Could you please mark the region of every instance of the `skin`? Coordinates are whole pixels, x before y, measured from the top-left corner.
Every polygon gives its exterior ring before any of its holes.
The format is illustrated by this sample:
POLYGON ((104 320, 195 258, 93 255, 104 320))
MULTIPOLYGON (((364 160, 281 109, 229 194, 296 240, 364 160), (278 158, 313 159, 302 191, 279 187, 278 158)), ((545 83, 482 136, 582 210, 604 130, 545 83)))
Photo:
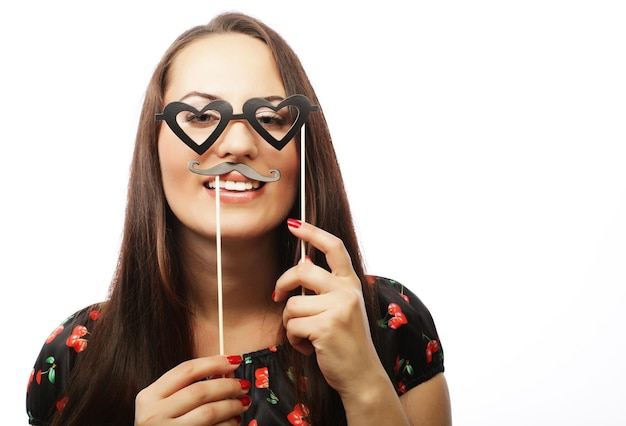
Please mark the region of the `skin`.
MULTIPOLYGON (((232 376, 239 363, 219 354, 216 346, 204 343, 218 341, 216 288, 215 193, 203 186, 207 178, 187 171, 187 162, 196 158, 204 169, 225 161, 243 162, 264 174, 271 168, 280 169, 281 179, 252 193, 225 193, 221 199, 222 267, 226 355, 246 353, 277 344, 278 331, 284 326, 290 343, 305 354, 316 352, 320 368, 329 384, 340 393, 350 424, 367 425, 450 425, 448 392, 442 374, 398 397, 378 358, 369 333, 360 281, 352 268, 349 256, 342 242, 334 236, 307 223, 290 222, 289 231, 325 253, 331 272, 306 260, 281 274, 276 246, 278 227, 283 225, 296 196, 299 172, 299 159, 296 143, 292 140, 279 152, 261 138, 247 122, 230 122, 216 143, 201 158, 181 142, 165 124, 161 127, 158 144, 165 195, 178 221, 175 226, 187 279, 191 286, 197 358, 177 365, 137 395, 135 425, 239 425, 239 417, 246 409, 246 385, 232 376), (303 285, 314 294, 287 298, 289 292, 303 285)), ((212 35, 188 45, 176 58, 165 94, 165 103, 181 99, 198 108, 209 102, 203 96, 188 94, 199 92, 227 100, 239 113, 242 104, 251 97, 285 96, 285 91, 269 50, 262 42, 241 34, 212 35)), ((234 172, 222 178, 233 180, 244 180, 234 172)))
MULTIPOLYGON (((224 239, 246 239, 271 233, 284 220, 295 197, 299 170, 298 154, 296 144, 291 142, 279 152, 265 141, 244 121, 232 121, 209 151, 200 157, 192 151, 165 125, 161 126, 158 145, 165 195, 170 206, 185 230, 203 237, 213 237, 215 232, 215 201, 214 192, 205 190, 203 182, 210 178, 189 172, 187 162, 193 159, 200 161, 199 168, 207 168, 226 161, 243 162, 266 176, 272 167, 281 171, 281 179, 254 192, 242 193, 231 193, 223 190, 222 199, 221 231, 224 239)), ((233 107, 235 113, 240 113, 243 103, 253 97, 287 97, 269 50, 260 41, 240 35, 218 35, 199 40, 184 49, 175 60, 165 94, 165 104, 175 101, 182 101, 199 109, 209 103, 212 97, 228 101, 233 107), (242 49, 234 56, 231 49, 242 49)), ((221 178, 245 181, 237 172, 221 178)))
POLYGON ((288 270, 277 282, 275 300, 282 300, 289 292, 302 285, 316 294, 290 297, 284 309, 283 320, 289 342, 303 353, 311 353, 315 350, 319 366, 329 384, 341 395, 349 424, 362 425, 392 424, 397 425, 451 425, 449 396, 446 382, 443 373, 412 389, 399 399, 380 362, 370 336, 359 280, 352 268, 349 255, 338 238, 307 223, 303 223, 299 226, 290 226, 291 233, 310 243, 325 254, 331 272, 319 267, 307 260, 288 270))

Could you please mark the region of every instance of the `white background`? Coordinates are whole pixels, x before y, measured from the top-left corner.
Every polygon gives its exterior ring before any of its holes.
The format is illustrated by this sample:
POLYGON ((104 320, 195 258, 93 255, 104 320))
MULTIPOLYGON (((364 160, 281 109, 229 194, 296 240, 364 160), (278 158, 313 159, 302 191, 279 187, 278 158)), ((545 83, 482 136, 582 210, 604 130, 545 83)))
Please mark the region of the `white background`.
POLYGON ((336 144, 370 272, 396 278, 418 293, 435 317, 445 351, 455 425, 616 425, 625 423, 626 225, 626 15, 620 1, 531 1, 365 2, 315 1, 308 2, 198 1, 102 2, 16 2, 0 11, 0 138, 0 250, 2 342, 2 424, 27 424, 23 398, 31 367, 45 338, 67 315, 89 303, 104 299, 115 264, 123 218, 126 180, 139 108, 149 76, 163 51, 180 32, 229 8, 254 14, 276 28, 298 52, 319 95, 336 144))

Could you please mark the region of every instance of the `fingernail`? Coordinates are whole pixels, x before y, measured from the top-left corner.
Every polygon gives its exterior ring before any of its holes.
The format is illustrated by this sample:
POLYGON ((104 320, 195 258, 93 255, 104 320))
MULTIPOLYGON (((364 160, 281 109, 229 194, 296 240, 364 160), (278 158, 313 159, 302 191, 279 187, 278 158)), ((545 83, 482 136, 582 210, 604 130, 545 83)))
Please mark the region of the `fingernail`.
POLYGON ((272 293, 272 300, 275 300, 276 296, 276 292, 275 289, 272 293))
POLYGON ((242 404, 244 407, 248 407, 251 405, 252 401, 250 397, 246 395, 242 397, 241 396, 240 400, 242 404))
POLYGON ((240 387, 241 385, 242 390, 249 390, 251 387, 251 382, 247 380, 239 379, 240 387))
POLYGON ((302 222, 300 220, 292 218, 288 218, 287 223, 289 227, 296 228, 296 229, 299 228, 302 224, 302 222))
POLYGON ((236 364, 240 364, 243 360, 244 359, 240 356, 238 355, 234 355, 232 356, 228 356, 226 357, 229 363, 234 365, 236 364))

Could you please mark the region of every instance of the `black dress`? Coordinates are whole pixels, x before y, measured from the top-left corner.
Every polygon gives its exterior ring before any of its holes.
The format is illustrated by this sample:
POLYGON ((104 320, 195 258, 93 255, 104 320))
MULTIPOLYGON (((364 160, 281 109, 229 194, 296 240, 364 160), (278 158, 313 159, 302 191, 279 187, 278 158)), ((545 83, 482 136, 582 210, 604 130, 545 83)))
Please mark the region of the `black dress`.
MULTIPOLYGON (((381 311, 376 321, 379 328, 377 348, 381 361, 386 368, 399 396, 412 388, 444 371, 444 362, 443 350, 432 318, 428 310, 418 297, 398 282, 387 278, 368 276, 369 284, 376 286, 381 311)), ((46 341, 36 361, 28 382, 26 405, 30 425, 46 425, 54 410, 62 410, 65 402, 63 390, 77 356, 88 348, 88 326, 98 319, 99 311, 96 305, 81 310, 69 317, 53 331, 46 341)), ((253 384, 249 392, 253 405, 244 413, 241 424, 247 426, 306 425, 307 408, 295 402, 290 381, 293 375, 279 363, 278 353, 281 349, 280 345, 242 355, 244 360, 235 373, 235 377, 248 380, 253 384)))

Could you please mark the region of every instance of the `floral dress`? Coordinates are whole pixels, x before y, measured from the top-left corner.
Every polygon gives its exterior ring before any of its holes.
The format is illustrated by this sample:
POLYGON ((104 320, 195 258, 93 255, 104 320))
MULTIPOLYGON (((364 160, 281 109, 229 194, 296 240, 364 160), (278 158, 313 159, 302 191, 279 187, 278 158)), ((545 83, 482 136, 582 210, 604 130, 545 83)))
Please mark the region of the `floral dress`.
MULTIPOLYGON (((368 276, 368 283, 376 287, 381 312, 376 319, 379 355, 399 395, 428 380, 444 370, 443 350, 430 312, 415 294, 396 281, 382 277, 368 276)), ((29 423, 35 425, 46 425, 47 421, 55 410, 62 410, 66 402, 63 390, 77 356, 88 348, 89 326, 99 319, 100 311, 96 305, 84 309, 70 316, 49 335, 36 361, 28 382, 26 404, 29 423)), ((236 377, 248 380, 253 384, 249 394, 253 403, 243 415, 241 424, 246 426, 307 425, 307 408, 295 401, 292 389, 293 374, 279 363, 279 345, 242 355, 244 360, 235 373, 236 377)))

